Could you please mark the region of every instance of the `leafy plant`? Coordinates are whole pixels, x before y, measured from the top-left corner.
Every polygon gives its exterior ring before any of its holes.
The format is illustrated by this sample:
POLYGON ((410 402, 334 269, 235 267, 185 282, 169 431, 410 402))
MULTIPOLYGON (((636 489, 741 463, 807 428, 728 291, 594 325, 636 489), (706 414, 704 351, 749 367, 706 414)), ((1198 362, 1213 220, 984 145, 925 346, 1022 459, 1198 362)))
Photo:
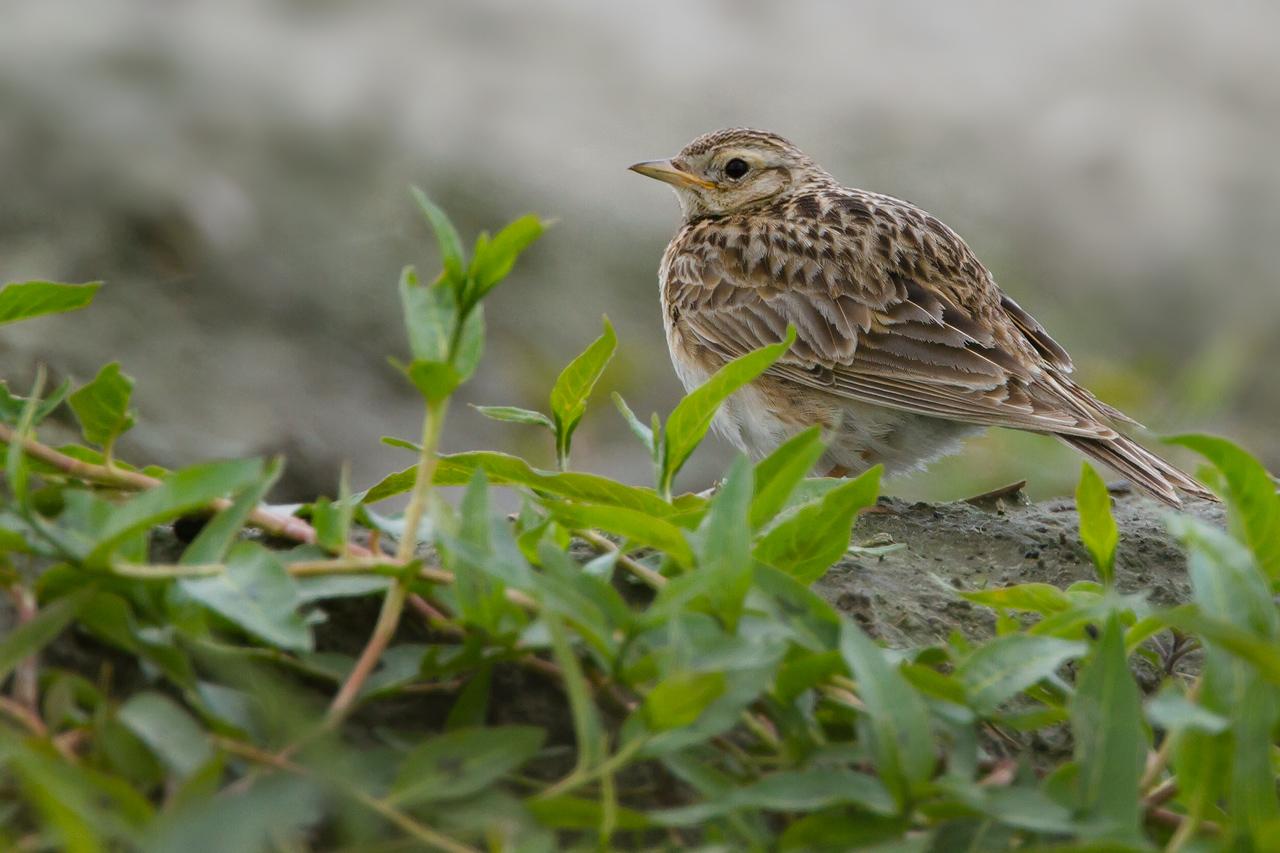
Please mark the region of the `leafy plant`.
MULTIPOLYGON (((1277 849, 1276 734, 1280 711, 1280 616, 1275 608, 1280 500, 1266 470, 1229 441, 1197 435, 1178 439, 1213 464, 1232 513, 1231 534, 1178 514, 1167 522, 1187 551, 1192 602, 1165 608, 1118 588, 1114 566, 1124 548, 1102 480, 1086 465, 1077 494, 1081 539, 1102 583, 1022 584, 957 594, 995 612, 995 633, 918 648, 888 649, 809 587, 846 553, 857 515, 876 501, 880 470, 846 481, 807 478, 824 449, 818 429, 802 431, 760 462, 736 458, 713 495, 676 494, 674 482, 722 404, 784 354, 795 335, 726 365, 662 419, 641 423, 617 395, 614 399, 655 466, 652 488, 567 469, 573 435, 618 343, 610 324, 555 380, 547 412, 485 406, 486 416, 546 427, 555 439, 557 471, 499 452, 437 453, 450 401, 477 368, 484 345, 484 300, 544 229, 527 216, 465 249, 444 212, 415 191, 441 254, 442 273, 427 282, 407 268, 399 281, 410 359, 396 364, 424 402, 420 440, 388 439, 416 455, 416 463, 354 494, 342 475, 336 495, 287 512, 261 503, 282 471, 280 461, 230 460, 165 471, 115 459, 114 443, 132 423, 131 381, 112 363, 80 389, 0 391, 5 493, 0 512, 0 575, 10 590, 16 622, 0 643, 0 845, 6 849, 131 850, 383 849, 500 850, 702 848, 735 849, 1027 850, 1277 849), (41 422, 67 404, 90 445, 54 448, 39 439, 41 422), (1008 751, 1032 736, 1065 740, 1068 748, 1050 764, 1008 751), (324 624, 354 613, 367 638, 356 646, 324 624), (511 518, 493 511, 491 489, 514 490, 522 508, 511 518), (1183 649, 1182 663, 1153 669, 1159 639, 1183 649), (403 514, 380 513, 379 500, 407 493, 403 514), (438 498, 436 486, 466 487, 456 508, 438 498)), ((28 282, 0 289, 0 321, 9 322, 87 306, 97 287, 28 282)))

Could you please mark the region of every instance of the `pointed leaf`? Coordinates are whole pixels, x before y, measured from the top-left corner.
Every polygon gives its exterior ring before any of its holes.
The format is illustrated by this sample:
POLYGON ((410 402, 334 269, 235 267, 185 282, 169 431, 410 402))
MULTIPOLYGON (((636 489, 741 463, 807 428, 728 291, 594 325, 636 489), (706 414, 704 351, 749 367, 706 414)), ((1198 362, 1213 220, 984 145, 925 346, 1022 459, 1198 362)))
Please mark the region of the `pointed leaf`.
POLYGON ((511 406, 485 406, 473 405, 474 409, 484 416, 494 420, 517 423, 539 425, 546 427, 554 432, 555 427, 551 419, 546 415, 540 412, 511 406))
POLYGON ((518 257, 544 233, 546 225, 535 215, 525 215, 508 224, 490 240, 477 243, 469 274, 472 290, 467 296, 467 304, 471 305, 485 297, 489 291, 508 275, 518 257))
POLYGON ((1104 482, 1094 469, 1087 462, 1082 464, 1082 472, 1076 494, 1081 540, 1090 554, 1104 584, 1111 584, 1114 577, 1114 565, 1116 548, 1118 541, 1118 531, 1112 512, 1110 495, 1104 482))
POLYGON ((782 510, 795 488, 812 470, 825 449, 819 428, 813 427, 799 433, 781 445, 772 453, 756 465, 755 471, 754 494, 751 505, 750 522, 753 529, 761 527, 782 510))
POLYGON ((262 501, 266 493, 277 480, 284 466, 280 460, 274 460, 266 465, 260 478, 239 492, 231 504, 206 523, 194 540, 185 549, 180 560, 183 565, 221 562, 242 529, 249 515, 262 501))
POLYGON ((458 729, 430 738, 414 749, 405 757, 387 800, 399 806, 462 799, 485 789, 534 756, 545 741, 545 731, 533 726, 497 726, 493 727, 458 729))
POLYGON ((767 531, 755 546, 754 557, 792 576, 803 583, 812 583, 821 577, 848 549, 851 529, 858 511, 874 504, 879 490, 880 466, 876 466, 857 478, 842 483, 821 497, 783 515, 773 527, 767 531))
POLYGON ((101 369, 93 380, 72 393, 67 400, 81 426, 83 435, 88 442, 107 448, 122 434, 134 425, 135 420, 128 408, 134 383, 132 378, 122 373, 118 362, 112 362, 101 369))
POLYGON ((753 565, 748 517, 753 479, 752 467, 745 456, 738 455, 713 500, 697 533, 698 574, 706 583, 713 613, 721 619, 729 630, 736 629, 751 582, 753 565))
POLYGON ((597 382, 608 364, 616 348, 616 337, 612 326, 605 316, 603 334, 593 342, 560 373, 550 394, 550 405, 555 424, 558 458, 567 460, 572 435, 585 411, 588 399, 597 382))
POLYGON ((789 327, 786 338, 782 341, 747 354, 725 364, 703 384, 685 396, 668 417, 664 434, 662 468, 662 484, 664 493, 668 493, 676 474, 704 437, 722 403, 735 392, 755 379, 786 353, 796 339, 795 327, 789 327))
POLYGON ((1140 714, 1140 693, 1129 670, 1125 654, 1122 625, 1117 614, 1112 612, 1097 646, 1094 659, 1080 675, 1071 705, 1071 725, 1076 740, 1075 753, 1079 766, 1078 801, 1085 822, 1080 831, 1085 838, 1123 842, 1140 842, 1141 794, 1139 783, 1144 767, 1147 743, 1140 714))
POLYGON ((650 453, 650 455, 656 457, 655 433, 653 428, 644 424, 639 420, 619 393, 614 392, 611 396, 617 408, 622 415, 632 433, 638 438, 650 453))
POLYGON ((451 281, 458 289, 462 285, 466 263, 460 237, 447 215, 419 188, 412 187, 411 192, 420 209, 434 232, 442 258, 442 265, 451 281))
POLYGON ((90 304, 101 286, 101 282, 82 284, 69 284, 44 281, 31 281, 19 283, 8 283, 0 291, 0 325, 44 315, 78 310, 90 304))
POLYGON ((646 722, 651 731, 658 732, 685 727, 693 724, 710 705, 725 692, 726 682, 724 672, 704 673, 678 673, 669 677, 658 684, 644 697, 643 710, 646 722))
POLYGON ((66 627, 71 624, 96 593, 96 588, 86 587, 40 607, 31 620, 12 629, 0 641, 0 684, 4 681, 22 661, 35 654, 59 636, 66 627))
POLYGON ((301 602, 295 582, 272 552, 255 542, 241 542, 232 547, 227 557, 226 570, 215 576, 181 580, 178 585, 182 592, 259 639, 283 649, 306 652, 312 649, 312 639, 309 627, 297 610, 301 602))
POLYGON ((1084 655, 1087 650, 1086 644, 1048 637, 1012 634, 996 638, 978 647, 962 661, 955 673, 964 685, 969 702, 980 715, 991 715, 1004 702, 1051 675, 1066 661, 1084 655))
POLYGON ((1173 443, 1187 447, 1208 458, 1222 474, 1227 486, 1226 496, 1235 519, 1263 571, 1274 580, 1280 580, 1280 498, 1275 483, 1260 462, 1236 445, 1224 439, 1205 435, 1186 435, 1169 440, 1173 443))
POLYGON ((844 619, 841 625, 840 649, 856 680, 858 695, 865 705, 866 730, 879 774, 901 807, 908 802, 912 789, 930 777, 936 762, 935 750, 929 725, 927 708, 922 698, 876 644, 851 621, 844 619))
POLYGON ((133 695, 117 710, 117 718, 138 737, 180 778, 187 778, 200 769, 213 755, 213 749, 207 734, 188 712, 168 697, 160 693, 148 691, 133 695))

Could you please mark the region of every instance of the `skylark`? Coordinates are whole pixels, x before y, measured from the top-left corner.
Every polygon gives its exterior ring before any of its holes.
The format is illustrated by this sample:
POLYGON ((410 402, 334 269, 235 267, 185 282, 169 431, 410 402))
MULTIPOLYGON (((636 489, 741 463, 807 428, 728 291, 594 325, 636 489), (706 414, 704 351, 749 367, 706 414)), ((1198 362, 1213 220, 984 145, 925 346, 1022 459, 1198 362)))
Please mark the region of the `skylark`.
POLYGON ((696 387, 725 362, 783 338, 790 323, 799 331, 795 345, 765 375, 727 401, 713 422, 721 435, 757 459, 802 429, 820 424, 829 443, 818 469, 833 476, 857 474, 878 463, 891 473, 913 470, 956 448, 962 438, 987 426, 1000 426, 1050 434, 1119 472, 1139 488, 1168 505, 1180 505, 1179 493, 1214 499, 1197 481, 1114 429, 1117 423, 1136 423, 1071 380, 1072 359, 1031 315, 1004 293, 966 243, 946 225, 910 203, 884 195, 845 187, 787 140, 769 132, 731 128, 700 136, 673 158, 636 163, 631 170, 673 185, 685 220, 663 255, 659 275, 665 330, 676 371, 686 388, 696 387))

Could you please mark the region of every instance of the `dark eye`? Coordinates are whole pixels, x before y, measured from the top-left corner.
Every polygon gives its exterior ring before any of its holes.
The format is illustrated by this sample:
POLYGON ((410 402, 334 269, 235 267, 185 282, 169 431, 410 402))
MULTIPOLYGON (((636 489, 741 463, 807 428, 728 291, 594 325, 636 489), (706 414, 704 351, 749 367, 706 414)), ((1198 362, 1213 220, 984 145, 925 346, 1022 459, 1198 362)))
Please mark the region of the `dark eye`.
POLYGON ((740 158, 733 158, 727 162, 724 168, 724 172, 727 177, 735 180, 744 176, 749 170, 749 166, 746 161, 740 158))

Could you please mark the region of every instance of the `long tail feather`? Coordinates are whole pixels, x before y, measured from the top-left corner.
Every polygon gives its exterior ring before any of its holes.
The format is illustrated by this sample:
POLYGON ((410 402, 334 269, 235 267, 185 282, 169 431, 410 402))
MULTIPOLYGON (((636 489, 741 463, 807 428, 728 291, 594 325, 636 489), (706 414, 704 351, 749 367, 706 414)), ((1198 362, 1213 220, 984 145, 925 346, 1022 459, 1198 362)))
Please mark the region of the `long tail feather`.
POLYGON ((1119 436, 1113 439, 1093 439, 1076 436, 1058 435, 1061 440, 1121 474, 1135 486, 1165 504, 1176 508, 1182 505, 1179 492, 1198 498, 1215 501, 1219 498, 1187 474, 1127 437, 1119 436))

